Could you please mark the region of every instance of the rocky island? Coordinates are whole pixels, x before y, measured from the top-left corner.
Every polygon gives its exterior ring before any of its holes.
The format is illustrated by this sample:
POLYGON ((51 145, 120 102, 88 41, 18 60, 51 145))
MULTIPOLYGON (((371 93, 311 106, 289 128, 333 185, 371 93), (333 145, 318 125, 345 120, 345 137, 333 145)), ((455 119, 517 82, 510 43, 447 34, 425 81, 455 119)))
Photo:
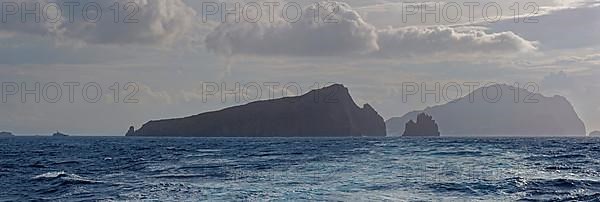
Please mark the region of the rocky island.
POLYGON ((14 137, 14 135, 10 132, 0 132, 0 137, 14 137))
POLYGON ((56 133, 52 134, 52 137, 68 137, 69 135, 61 133, 57 131, 56 133))
POLYGON ((410 121, 406 123, 405 130, 405 131, 402 136, 410 136, 435 137, 439 137, 440 133, 438 129, 438 125, 433 118, 433 117, 424 113, 422 113, 417 116, 417 121, 410 120, 410 121))
POLYGON ((600 131, 594 131, 590 133, 589 136, 592 137, 600 137, 600 131))
POLYGON ((423 110, 410 112, 403 116, 389 119, 386 123, 388 136, 401 136, 408 121, 417 118, 418 114, 425 113, 434 116, 439 125, 439 129, 443 136, 586 136, 586 129, 583 122, 578 116, 570 102, 564 97, 558 95, 550 97, 524 89, 502 84, 498 84, 477 89, 465 96, 444 104, 427 108, 423 110))
POLYGON ((361 108, 356 105, 349 93, 347 88, 339 84, 335 84, 324 88, 311 91, 301 96, 253 102, 248 104, 224 109, 219 111, 209 112, 183 118, 164 120, 150 121, 137 130, 131 126, 126 136, 154 136, 183 137, 333 137, 356 136, 386 136, 385 120, 367 103, 361 108))

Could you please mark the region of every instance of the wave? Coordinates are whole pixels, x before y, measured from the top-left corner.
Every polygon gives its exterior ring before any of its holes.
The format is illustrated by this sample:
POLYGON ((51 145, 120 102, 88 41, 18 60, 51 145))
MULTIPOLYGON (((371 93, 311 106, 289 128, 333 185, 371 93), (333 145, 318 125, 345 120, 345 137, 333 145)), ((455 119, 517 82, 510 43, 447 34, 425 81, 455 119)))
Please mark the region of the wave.
POLYGON ((588 158, 588 156, 587 155, 579 154, 566 154, 562 155, 555 155, 549 156, 551 155, 545 155, 531 156, 524 158, 527 160, 537 161, 556 160, 569 159, 567 160, 573 159, 584 158, 588 158))
POLYGON ((99 138, 95 141, 76 139, 55 140, 79 147, 66 150, 50 145, 45 141, 22 139, 30 144, 16 144, 9 141, 0 153, 5 158, 0 158, 0 201, 103 201, 138 201, 143 200, 182 201, 198 198, 206 198, 217 201, 244 201, 250 198, 270 200, 288 200, 297 201, 308 200, 325 201, 329 200, 368 201, 472 201, 598 201, 600 197, 600 152, 600 140, 581 147, 579 139, 561 139, 560 144, 544 139, 519 139, 512 141, 505 139, 480 138, 466 139, 451 138, 443 139, 382 139, 380 143, 363 139, 293 139, 289 140, 273 139, 245 139, 241 141, 224 141, 220 139, 208 139, 197 142, 182 138, 164 139, 124 139, 117 142, 113 139, 99 138), (44 147, 43 153, 34 153, 30 151, 44 147), (569 148, 590 148, 574 151, 569 148), (7 155, 16 152, 19 156, 7 155))
POLYGON ((35 163, 28 165, 28 167, 35 168, 45 168, 49 167, 39 162, 35 162, 35 163))
POLYGON ((556 197, 546 200, 541 200, 537 198, 533 197, 528 197, 520 199, 519 201, 598 201, 600 198, 600 193, 584 194, 575 194, 571 195, 567 193, 564 194, 569 196, 560 197, 556 197))
POLYGON ((582 180, 572 179, 558 178, 560 179, 540 180, 539 180, 531 182, 531 186, 538 188, 556 188, 571 189, 575 189, 589 187, 600 187, 600 182, 596 181, 588 180, 582 180))
POLYGON ((187 148, 177 147, 166 147, 165 150, 169 151, 173 151, 178 152, 176 151, 186 152, 190 152, 194 150, 192 150, 187 148))
POLYGON ((223 150, 219 149, 197 149, 196 152, 208 152, 206 153, 211 152, 220 152, 223 150))
POLYGON ((471 194, 477 194, 477 190, 473 188, 473 184, 467 183, 462 183, 446 182, 442 182, 440 183, 436 183, 428 184, 428 187, 436 191, 437 192, 455 192, 471 194))
POLYGON ((197 178, 203 178, 209 176, 205 174, 162 174, 160 175, 155 175, 150 177, 155 178, 159 178, 176 179, 180 179, 197 178))
POLYGON ((65 161, 60 161, 52 162, 51 165, 57 165, 72 164, 80 164, 80 162, 76 160, 67 160, 65 161))
POLYGON ((64 176, 68 176, 68 173, 67 173, 63 171, 58 171, 60 172, 50 172, 39 175, 36 176, 31 179, 47 179, 58 178, 64 176))
POLYGON ((438 156, 490 156, 492 155, 486 154, 482 153, 484 152, 476 151, 442 151, 438 152, 433 152, 429 155, 438 156))
POLYGON ((544 170, 579 170, 583 169, 581 167, 573 166, 548 166, 544 168, 546 169, 544 170))
POLYGON ((513 192, 509 193, 520 193, 525 194, 524 198, 519 199, 519 201, 590 201, 588 200, 596 201, 600 195, 599 191, 600 183, 599 181, 576 179, 559 178, 555 179, 535 179, 527 180, 520 178, 522 180, 515 184, 513 192))
POLYGON ((96 181, 84 178, 80 176, 75 174, 71 174, 63 171, 56 171, 52 172, 49 172, 45 173, 32 177, 32 181, 33 180, 43 181, 41 180, 50 181, 57 181, 61 184, 90 184, 101 183, 100 181, 96 181))

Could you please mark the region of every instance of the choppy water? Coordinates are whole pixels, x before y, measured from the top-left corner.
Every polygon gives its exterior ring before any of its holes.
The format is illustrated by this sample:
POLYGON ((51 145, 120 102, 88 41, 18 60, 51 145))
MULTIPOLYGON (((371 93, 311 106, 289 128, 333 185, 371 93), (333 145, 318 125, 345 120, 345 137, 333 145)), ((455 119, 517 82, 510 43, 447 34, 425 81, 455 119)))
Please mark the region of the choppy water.
POLYGON ((342 139, 212 138, 160 138, 84 137, 59 138, 41 137, 0 138, 0 201, 46 200, 180 200, 341 200, 348 201, 393 200, 511 200, 600 200, 600 139, 586 138, 349 138, 342 139))

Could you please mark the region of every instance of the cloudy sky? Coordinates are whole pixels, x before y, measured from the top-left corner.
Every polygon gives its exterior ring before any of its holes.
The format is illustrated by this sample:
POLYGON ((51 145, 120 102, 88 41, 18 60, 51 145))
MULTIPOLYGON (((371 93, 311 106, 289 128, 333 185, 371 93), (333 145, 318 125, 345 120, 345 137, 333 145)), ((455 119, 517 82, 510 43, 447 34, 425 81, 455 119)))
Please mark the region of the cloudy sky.
POLYGON ((69 0, 0 0, 3 4, 0 28, 0 80, 2 84, 2 102, 0 106, 0 129, 20 134, 47 134, 59 130, 67 133, 93 135, 122 135, 130 125, 139 126, 149 120, 191 115, 260 99, 292 95, 332 83, 342 83, 349 88, 357 103, 371 103, 385 119, 439 103, 432 99, 422 102, 417 99, 404 103, 402 97, 402 83, 424 83, 433 88, 436 84, 477 82, 483 85, 491 82, 514 84, 536 83, 541 93, 550 96, 558 94, 568 98, 586 124, 588 131, 600 129, 600 8, 599 1, 574 0, 456 1, 413 1, 409 4, 399 0, 357 0, 318 2, 300 1, 240 1, 239 18, 232 13, 236 1, 180 0, 82 0, 68 13, 69 0), (239 97, 217 93, 208 96, 207 85, 231 90, 240 84, 239 97), (27 9, 35 8, 36 3, 40 3, 39 16, 25 14, 27 9), (61 96, 57 94, 57 85, 61 88, 61 96))

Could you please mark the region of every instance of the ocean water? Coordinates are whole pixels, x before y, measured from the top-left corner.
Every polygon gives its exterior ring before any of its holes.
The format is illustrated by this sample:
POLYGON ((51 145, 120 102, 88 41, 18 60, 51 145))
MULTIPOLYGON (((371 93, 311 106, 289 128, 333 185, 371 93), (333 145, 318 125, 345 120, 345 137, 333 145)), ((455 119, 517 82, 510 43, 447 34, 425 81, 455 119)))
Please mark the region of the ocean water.
POLYGON ((53 200, 65 201, 126 200, 187 201, 205 200, 218 201, 260 200, 295 201, 333 200, 338 201, 470 201, 485 200, 528 201, 547 200, 600 201, 600 139, 594 138, 312 138, 139 138, 117 137, 73 137, 63 138, 41 137, 0 138, 0 201, 53 200))

